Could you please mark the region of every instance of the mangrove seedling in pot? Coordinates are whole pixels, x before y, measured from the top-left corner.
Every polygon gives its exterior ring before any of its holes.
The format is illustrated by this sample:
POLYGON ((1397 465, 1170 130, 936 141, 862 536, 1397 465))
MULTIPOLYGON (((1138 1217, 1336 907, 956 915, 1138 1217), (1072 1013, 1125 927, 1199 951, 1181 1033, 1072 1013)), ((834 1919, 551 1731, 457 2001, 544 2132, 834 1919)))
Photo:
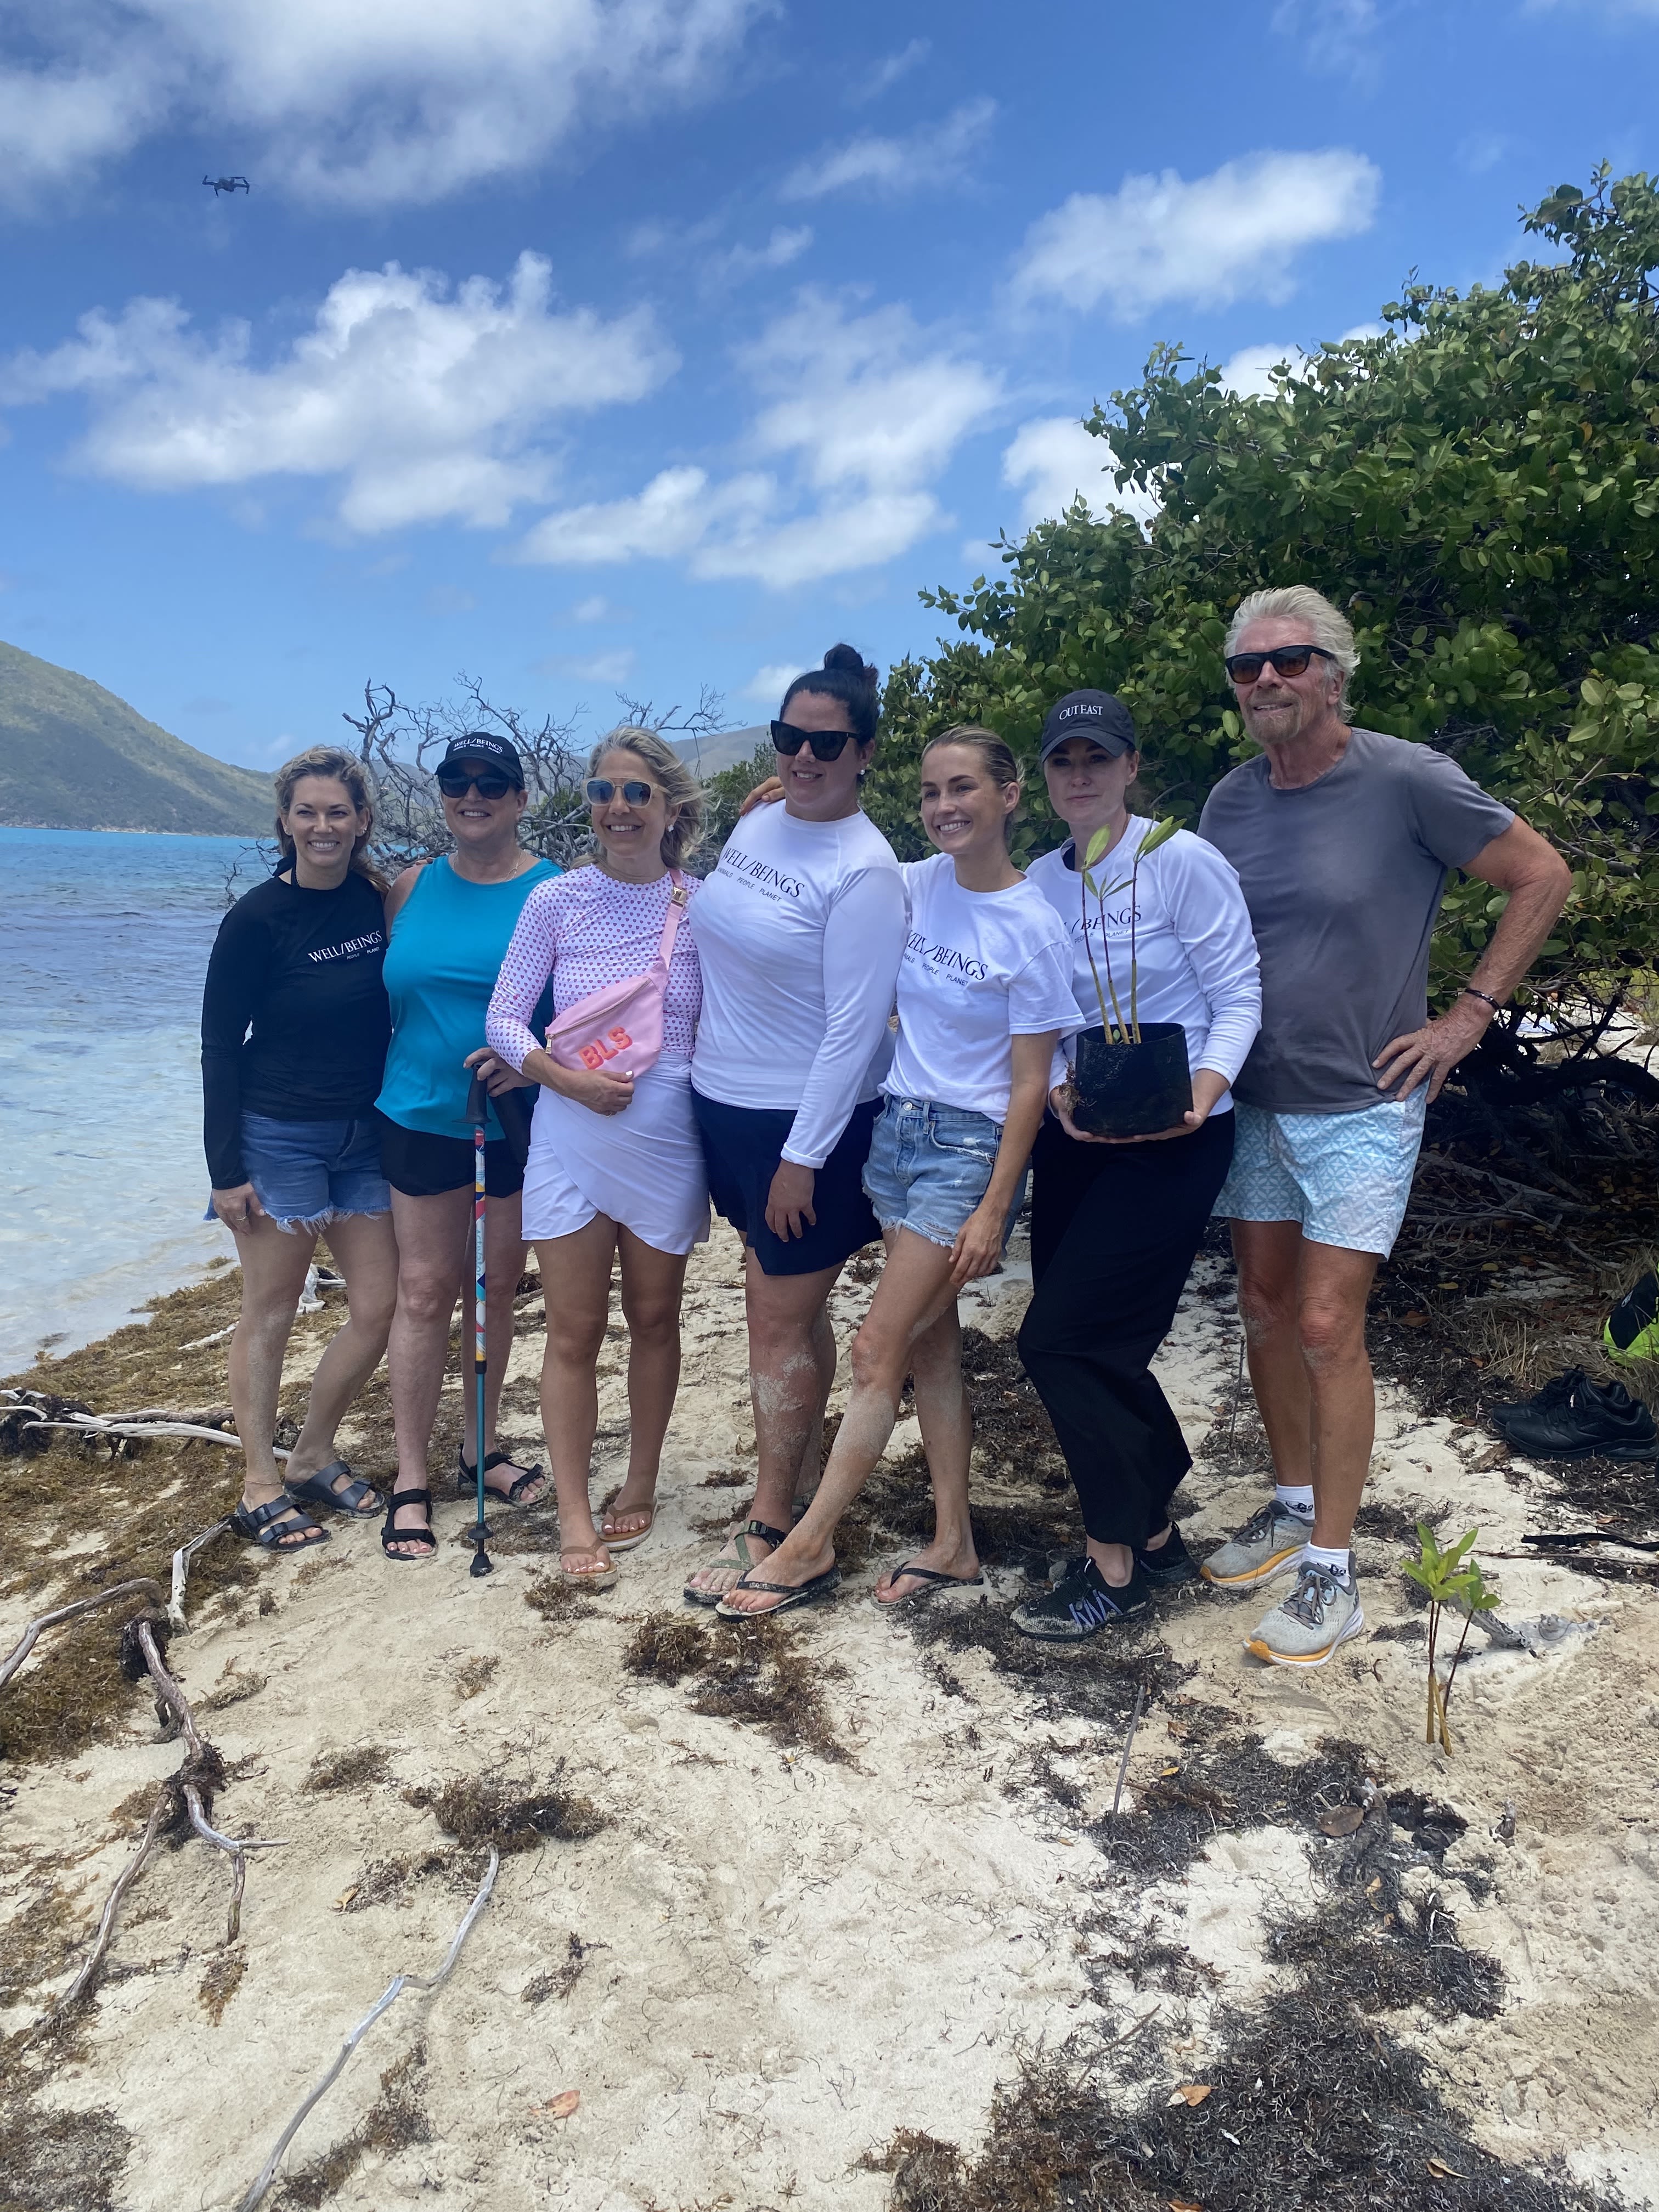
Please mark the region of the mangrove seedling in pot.
POLYGON ((1113 841, 1109 825, 1098 829, 1088 843, 1080 871, 1085 941, 1101 1013, 1101 1025, 1078 1036, 1073 1115, 1078 1127, 1092 1134, 1116 1137, 1148 1136, 1177 1126, 1193 1104, 1185 1030, 1179 1023, 1141 1022, 1138 1011, 1138 881, 1142 866, 1177 833, 1179 823, 1171 817, 1154 823, 1139 841, 1127 873, 1109 883, 1094 872, 1113 841), (1113 971, 1106 903, 1127 890, 1129 895, 1129 962, 1125 1000, 1113 971), (1092 898, 1100 939, 1101 961, 1096 961, 1089 908, 1092 898))

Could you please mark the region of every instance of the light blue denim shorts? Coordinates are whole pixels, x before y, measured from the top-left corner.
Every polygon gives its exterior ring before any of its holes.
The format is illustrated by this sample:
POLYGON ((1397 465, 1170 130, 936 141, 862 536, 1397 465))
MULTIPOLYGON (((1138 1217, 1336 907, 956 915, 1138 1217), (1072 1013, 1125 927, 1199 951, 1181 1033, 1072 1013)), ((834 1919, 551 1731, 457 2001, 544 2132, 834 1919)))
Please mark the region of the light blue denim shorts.
POLYGON ((1352 1113, 1291 1114, 1262 1109, 1235 1099, 1235 1146, 1231 1171, 1212 1207, 1214 1216, 1238 1220, 1297 1222, 1307 1240, 1387 1257, 1403 1222, 1424 1130, 1427 1085, 1422 1085, 1406 1101, 1387 1100, 1352 1113))
MULTIPOLYGON (((1001 1137, 1001 1127, 981 1114, 920 1100, 888 1097, 876 1121, 863 1176, 863 1188, 883 1229, 903 1228, 948 1249, 987 1194, 1001 1137)), ((1010 1212, 1010 1227, 1024 1193, 1024 1183, 1010 1212)))
MULTIPOLYGON (((318 1231, 341 1216, 386 1214, 391 1210, 391 1191, 381 1170, 379 1126, 372 1113, 357 1119, 289 1121, 243 1109, 240 1119, 243 1159, 248 1179, 264 1210, 283 1230, 318 1231)), ((210 1200, 205 1219, 216 1218, 210 1200)))

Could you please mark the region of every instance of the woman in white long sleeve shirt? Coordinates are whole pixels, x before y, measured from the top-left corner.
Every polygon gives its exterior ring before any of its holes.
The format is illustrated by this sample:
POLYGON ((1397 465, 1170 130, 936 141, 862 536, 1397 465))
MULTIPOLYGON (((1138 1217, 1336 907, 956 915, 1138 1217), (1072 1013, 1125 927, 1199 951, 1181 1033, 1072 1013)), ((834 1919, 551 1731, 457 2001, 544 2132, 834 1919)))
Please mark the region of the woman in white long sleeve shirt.
POLYGON ((740 820, 689 916, 701 961, 704 998, 691 1071, 693 1100, 714 1206, 744 1236, 750 1372, 759 1465, 751 1509, 718 1560, 690 1577, 684 1595, 711 1607, 784 1539, 798 1494, 816 1481, 823 1413, 836 1363, 825 1302, 845 1261, 880 1233, 860 1182, 891 1042, 888 1024, 907 924, 904 884, 891 848, 859 809, 859 780, 873 751, 878 710, 875 673, 852 648, 839 645, 789 688, 773 731, 784 804, 757 808, 740 820))
MULTIPOLYGON (((1231 1088, 1261 1025, 1261 993, 1256 949, 1237 875, 1213 848, 1184 830, 1160 847, 1139 871, 1133 907, 1127 890, 1108 900, 1103 929, 1115 974, 1127 975, 1133 933, 1140 1021, 1179 1022, 1186 1031, 1194 1105, 1181 1124, 1146 1139, 1112 1140, 1086 1136, 1071 1121, 1066 1087, 1057 1088, 1033 1152, 1032 1299, 1018 1340, 1022 1359, 1048 1412, 1079 1494, 1087 1543, 1047 1597, 1016 1609, 1016 1626, 1049 1640, 1076 1641, 1145 1613, 1152 1586, 1191 1580, 1197 1573, 1166 1509, 1191 1460, 1181 1429, 1149 1366, 1169 1328, 1232 1155, 1231 1088)), ((1094 690, 1066 695, 1048 713, 1041 751, 1050 799, 1072 839, 1031 866, 1027 880, 1043 892, 1073 935, 1078 1008, 1091 1028, 1102 1023, 1093 972, 1106 969, 1100 906, 1085 894, 1077 854, 1103 828, 1112 838, 1097 866, 1122 878, 1152 823, 1129 812, 1126 796, 1140 764, 1133 723, 1121 701, 1094 690)))

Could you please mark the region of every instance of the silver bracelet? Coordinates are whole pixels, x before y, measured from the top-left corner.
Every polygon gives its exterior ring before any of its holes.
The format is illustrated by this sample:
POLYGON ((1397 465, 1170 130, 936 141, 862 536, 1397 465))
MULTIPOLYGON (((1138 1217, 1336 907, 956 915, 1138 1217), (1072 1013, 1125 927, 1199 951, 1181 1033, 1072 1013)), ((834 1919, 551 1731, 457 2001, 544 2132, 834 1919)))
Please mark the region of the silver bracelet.
POLYGON ((1463 987, 1463 995, 1474 996, 1489 1006, 1496 1012, 1504 1010, 1501 1001, 1472 985, 1463 987))

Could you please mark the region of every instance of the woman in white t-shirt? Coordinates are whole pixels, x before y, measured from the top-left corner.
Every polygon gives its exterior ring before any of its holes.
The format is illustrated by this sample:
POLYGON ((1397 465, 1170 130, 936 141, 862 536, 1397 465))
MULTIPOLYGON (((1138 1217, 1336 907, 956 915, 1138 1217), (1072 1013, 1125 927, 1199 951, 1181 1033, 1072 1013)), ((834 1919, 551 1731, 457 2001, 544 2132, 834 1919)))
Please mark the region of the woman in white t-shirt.
POLYGON ((1134 960, 1139 1020, 1181 1024, 1186 1033, 1194 1105, 1181 1123, 1146 1139, 1108 1139, 1085 1134, 1070 1118, 1071 1092, 1058 1086, 1033 1153, 1032 1255, 1034 1294, 1018 1338, 1022 1360, 1048 1413, 1078 1492, 1087 1541, 1046 1596, 1015 1608, 1015 1626, 1046 1640, 1078 1641, 1145 1613, 1152 1587, 1193 1580, 1198 1572, 1169 1516, 1168 1504, 1192 1459, 1150 1364, 1169 1329, 1233 1152, 1231 1085, 1260 1029, 1261 1000, 1256 949, 1237 875, 1214 847, 1182 830, 1146 858, 1133 883, 1100 905, 1086 893, 1077 856, 1103 829, 1111 835, 1094 871, 1116 882, 1130 875, 1135 852, 1154 825, 1129 811, 1127 795, 1140 765, 1133 722, 1115 696, 1091 690, 1066 695, 1045 718, 1040 751, 1051 803, 1072 835, 1066 844, 1033 863, 1029 875, 1069 931, 1080 1028, 1102 1025, 1094 975, 1109 965, 1121 984, 1134 960))
POLYGON ((715 1207, 744 1237, 750 1361, 757 1455, 755 1498, 719 1558, 690 1577, 684 1593, 691 1602, 713 1607, 779 1542, 818 1471, 823 1416, 836 1362, 825 1302, 845 1261, 880 1233, 860 1182, 890 1039, 887 1024, 906 927, 905 888, 891 848, 860 810, 859 785, 874 749, 878 714, 876 672, 844 644, 790 685, 772 729, 782 803, 754 808, 736 826, 689 915, 703 976, 702 1007, 691 1068, 692 1101, 715 1207))
POLYGON ((852 1345, 853 1390, 819 1488, 801 1521, 757 1573, 745 1575, 719 1607, 728 1618, 784 1610, 830 1594, 840 1578, 832 1546, 836 1528, 887 1447, 907 1374, 912 1376, 934 1495, 935 1529, 932 1543, 878 1583, 878 1600, 895 1603, 930 1588, 981 1581, 967 1499, 973 1418, 962 1379, 958 1291, 998 1265, 1051 1085, 1059 1040, 1082 1025, 1072 990, 1070 945, 1063 922, 1011 860, 1006 830, 1021 793, 1017 766, 1006 746, 990 732, 959 726, 931 743, 921 760, 921 823, 939 854, 905 868, 911 923, 897 981, 898 1041, 863 1177, 889 1255, 869 1311, 852 1345))

